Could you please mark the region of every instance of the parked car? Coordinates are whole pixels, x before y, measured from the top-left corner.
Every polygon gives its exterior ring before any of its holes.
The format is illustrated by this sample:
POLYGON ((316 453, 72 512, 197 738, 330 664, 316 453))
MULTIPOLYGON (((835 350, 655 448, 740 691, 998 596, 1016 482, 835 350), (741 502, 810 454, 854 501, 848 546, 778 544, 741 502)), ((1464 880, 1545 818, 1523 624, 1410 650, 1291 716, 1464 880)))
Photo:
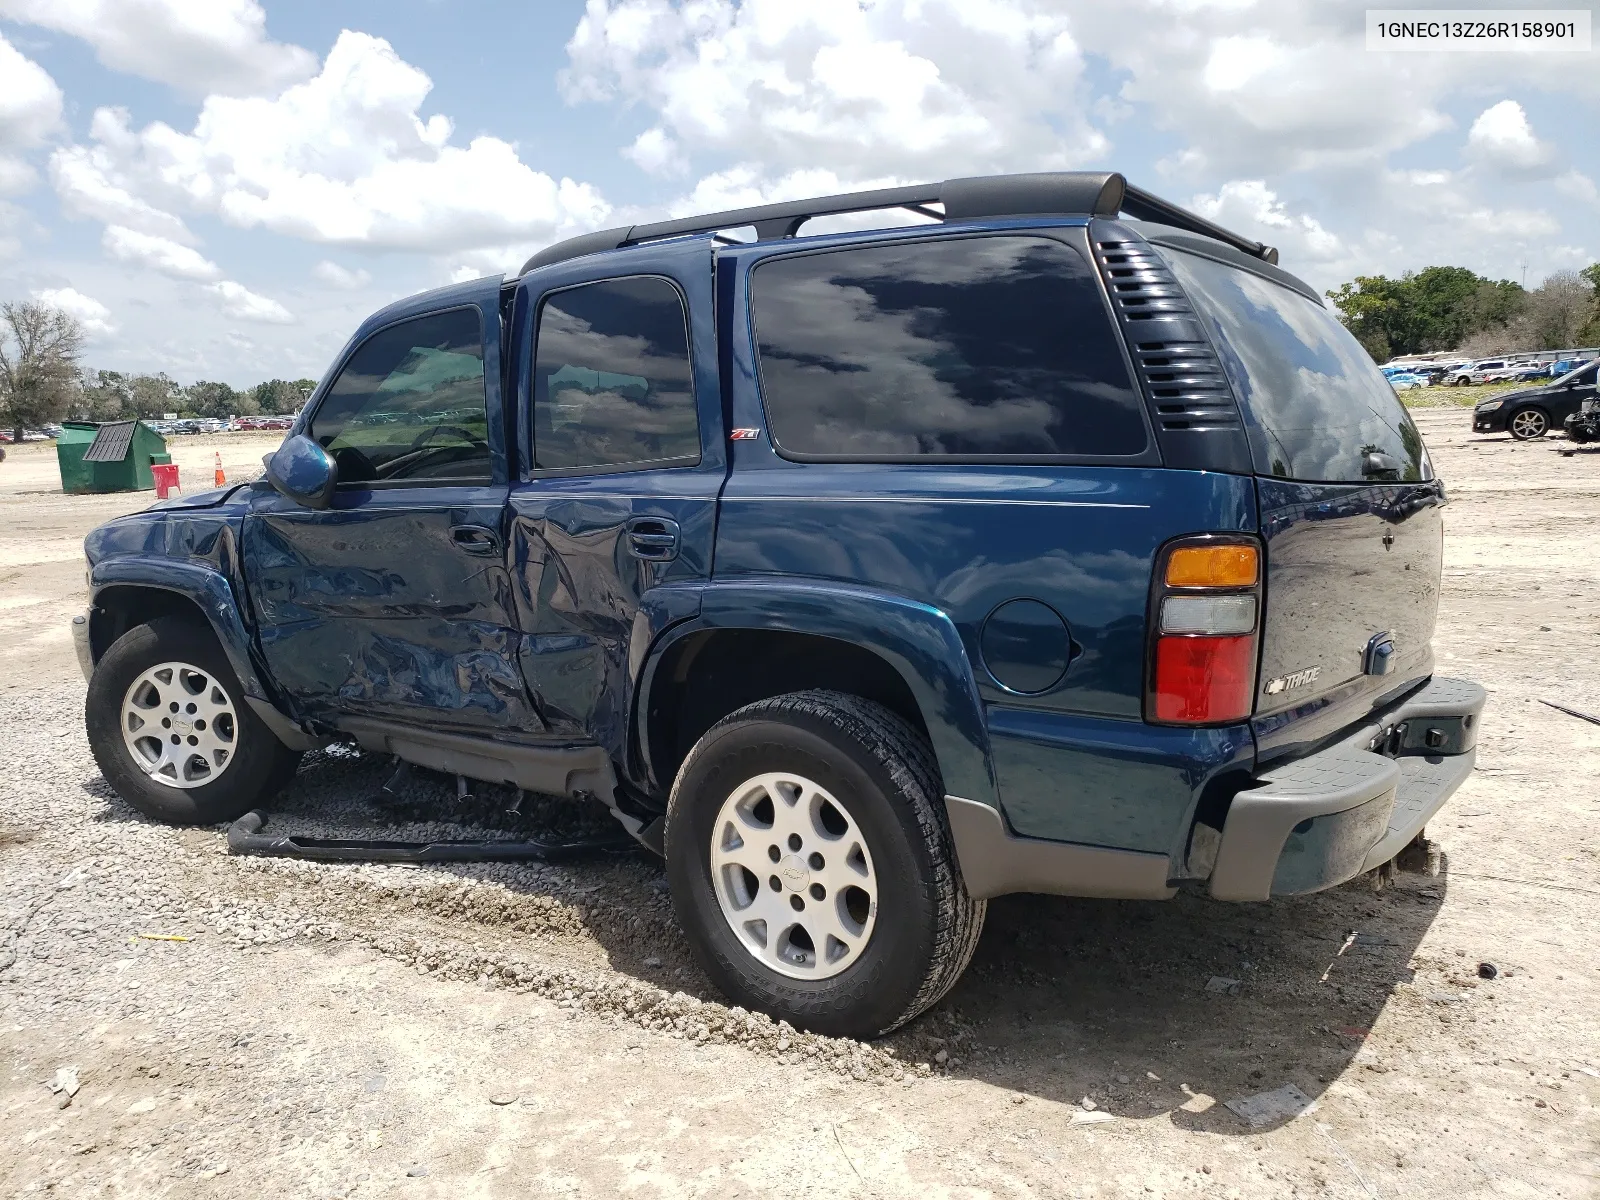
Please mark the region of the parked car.
POLYGON ((1596 382, 1600 361, 1589 361, 1546 385, 1503 393, 1479 403, 1474 409, 1473 430, 1478 433, 1510 432, 1519 441, 1542 437, 1552 428, 1562 426, 1567 417, 1579 411, 1583 401, 1596 396, 1596 382))
POLYGON ((258 480, 109 521, 87 537, 92 607, 74 626, 86 674, 88 739, 106 780, 139 811, 168 822, 227 822, 273 800, 305 750, 339 739, 470 779, 602 802, 637 842, 663 857, 678 920, 710 978, 734 1001, 818 1031, 869 1037, 897 1027, 940 999, 969 961, 991 897, 1017 892, 1157 900, 1187 885, 1229 902, 1317 892, 1392 863, 1472 770, 1484 689, 1433 675, 1444 495, 1415 425, 1360 345, 1276 253, 1099 172, 969 178, 588 233, 538 252, 516 277, 465 282, 391 304, 361 325, 258 480), (808 217, 937 203, 947 223, 796 237, 808 217), (716 232, 748 224, 759 240, 722 245, 716 232))
POLYGON ((1503 359, 1493 359, 1480 361, 1457 368, 1450 376, 1448 382, 1455 386, 1474 384, 1480 385, 1486 383, 1515 379, 1519 368, 1508 363, 1503 359))
POLYGON ((1414 373, 1403 371, 1391 371, 1387 370, 1383 373, 1393 389, 1397 391, 1410 390, 1428 386, 1427 378, 1414 373))

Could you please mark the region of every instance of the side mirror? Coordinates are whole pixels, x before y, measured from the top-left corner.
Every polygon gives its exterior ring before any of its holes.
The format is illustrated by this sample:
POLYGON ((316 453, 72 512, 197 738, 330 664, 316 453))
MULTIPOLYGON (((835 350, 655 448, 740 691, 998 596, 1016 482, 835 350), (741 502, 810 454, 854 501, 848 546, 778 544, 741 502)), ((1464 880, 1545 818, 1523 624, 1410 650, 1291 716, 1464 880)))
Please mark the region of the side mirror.
POLYGON ((1362 472, 1365 477, 1386 480, 1399 480, 1401 464, 1393 457, 1381 451, 1369 450, 1364 453, 1362 461, 1362 472))
POLYGON ((265 459, 266 477, 275 489, 294 502, 313 509, 326 509, 329 505, 338 479, 335 464, 326 451, 312 439, 302 434, 288 437, 279 449, 265 459))

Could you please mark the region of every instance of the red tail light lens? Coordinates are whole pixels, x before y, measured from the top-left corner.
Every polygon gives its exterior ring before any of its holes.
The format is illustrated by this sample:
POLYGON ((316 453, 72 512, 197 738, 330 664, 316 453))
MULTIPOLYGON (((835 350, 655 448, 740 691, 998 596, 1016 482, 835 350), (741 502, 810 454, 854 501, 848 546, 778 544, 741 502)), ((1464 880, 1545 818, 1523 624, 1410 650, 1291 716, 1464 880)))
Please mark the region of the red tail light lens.
POLYGON ((1163 722, 1209 724, 1243 719, 1250 714, 1254 690, 1255 656, 1254 635, 1224 637, 1168 636, 1159 638, 1156 649, 1153 695, 1155 720, 1163 722))
POLYGON ((1262 549, 1255 539, 1235 534, 1198 534, 1169 543, 1157 558, 1150 609, 1150 635, 1145 720, 1180 725, 1220 725, 1246 720, 1253 712, 1263 584, 1262 549))

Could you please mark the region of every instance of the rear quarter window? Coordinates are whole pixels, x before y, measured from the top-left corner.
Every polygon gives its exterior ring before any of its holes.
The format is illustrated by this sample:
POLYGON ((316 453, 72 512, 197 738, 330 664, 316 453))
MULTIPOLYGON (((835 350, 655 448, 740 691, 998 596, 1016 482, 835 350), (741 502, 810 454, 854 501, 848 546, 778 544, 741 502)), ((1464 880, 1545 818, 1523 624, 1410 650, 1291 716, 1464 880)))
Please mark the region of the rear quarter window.
POLYGON ((757 264, 751 282, 761 381, 769 429, 780 452, 802 459, 886 461, 1001 461, 1140 455, 1149 446, 1145 415, 1096 282, 1085 259, 1063 243, 1041 237, 1001 236, 903 242, 779 257, 757 264))
POLYGON ((1163 246, 1157 246, 1211 327, 1223 364, 1241 404, 1257 473, 1289 479, 1322 482, 1372 482, 1431 479, 1431 469, 1421 436, 1387 379, 1353 336, 1326 308, 1290 289, 1245 270, 1163 246))

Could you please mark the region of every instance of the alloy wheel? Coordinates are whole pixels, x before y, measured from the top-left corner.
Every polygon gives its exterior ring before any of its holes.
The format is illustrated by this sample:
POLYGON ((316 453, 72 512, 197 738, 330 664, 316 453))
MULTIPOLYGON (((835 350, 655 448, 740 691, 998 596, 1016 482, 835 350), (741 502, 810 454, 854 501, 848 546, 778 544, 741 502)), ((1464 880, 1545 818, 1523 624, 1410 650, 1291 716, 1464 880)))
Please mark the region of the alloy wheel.
POLYGON ((742 783, 723 802, 712 830, 710 864, 716 897, 724 918, 746 951, 771 969, 794 979, 822 980, 841 973, 860 958, 874 930, 878 884, 866 838, 839 799, 804 776, 785 772, 759 775, 742 783))
POLYGON ((1547 421, 1543 414, 1536 410, 1528 409, 1517 413, 1511 418, 1511 431, 1519 438, 1528 439, 1544 435, 1547 429, 1547 421))
POLYGON ((216 781, 233 761, 237 751, 239 725, 234 703, 224 686, 210 673, 187 663, 169 662, 152 666, 139 675, 124 694, 120 721, 124 742, 136 766, 157 783, 184 789, 199 787, 216 781))

